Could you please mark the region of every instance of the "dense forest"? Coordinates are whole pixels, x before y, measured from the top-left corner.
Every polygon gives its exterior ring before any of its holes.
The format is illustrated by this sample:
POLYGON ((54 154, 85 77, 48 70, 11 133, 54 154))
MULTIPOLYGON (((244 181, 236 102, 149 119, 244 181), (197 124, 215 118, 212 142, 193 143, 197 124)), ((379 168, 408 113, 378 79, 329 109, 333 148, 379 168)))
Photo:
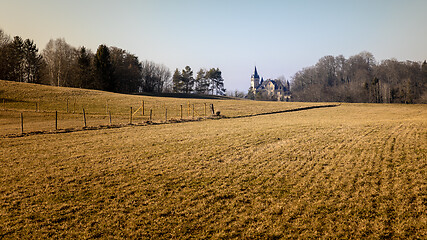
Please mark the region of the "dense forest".
POLYGON ((336 57, 332 56, 327 56, 323 57, 313 66, 304 69, 296 73, 293 78, 291 88, 293 101, 311 101, 358 102, 381 103, 427 103, 427 63, 409 61, 403 62, 392 59, 377 62, 372 54, 368 52, 362 52, 347 59, 341 55, 336 57))
POLYGON ((51 39, 40 53, 33 40, 28 39, 24 40, 18 36, 12 38, 0 28, 0 79, 14 81, 58 86, 94 89, 123 93, 154 92, 198 93, 223 95, 225 93, 224 82, 221 71, 217 68, 205 69, 200 69, 195 79, 193 76, 193 72, 188 65, 180 72, 177 68, 172 80, 171 72, 166 66, 149 61, 140 61, 136 55, 117 47, 112 46, 100 45, 95 53, 83 46, 78 48, 71 46, 63 39, 51 39))

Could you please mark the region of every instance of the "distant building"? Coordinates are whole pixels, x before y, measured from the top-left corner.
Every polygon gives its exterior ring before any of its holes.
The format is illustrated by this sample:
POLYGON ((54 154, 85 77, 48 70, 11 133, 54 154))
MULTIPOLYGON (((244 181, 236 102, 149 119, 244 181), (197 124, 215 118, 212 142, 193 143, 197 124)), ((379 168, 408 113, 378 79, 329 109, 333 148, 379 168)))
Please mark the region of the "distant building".
POLYGON ((288 81, 284 82, 280 80, 276 79, 274 80, 270 79, 264 80, 262 77, 261 80, 256 67, 255 68, 254 73, 251 77, 251 84, 250 93, 253 99, 265 100, 288 101, 290 100, 290 85, 288 81))

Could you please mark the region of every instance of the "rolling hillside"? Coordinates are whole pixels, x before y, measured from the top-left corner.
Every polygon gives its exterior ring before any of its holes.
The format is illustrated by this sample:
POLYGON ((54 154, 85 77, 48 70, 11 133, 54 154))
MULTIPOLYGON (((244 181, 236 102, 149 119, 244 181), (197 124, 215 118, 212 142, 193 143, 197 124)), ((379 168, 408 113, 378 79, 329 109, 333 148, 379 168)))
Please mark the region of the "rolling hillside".
POLYGON ((152 122, 164 122, 166 116, 168 120, 181 119, 181 111, 183 119, 196 119, 212 116, 210 105, 213 104, 215 112, 220 111, 221 115, 227 117, 243 116, 280 111, 304 107, 326 105, 321 103, 295 103, 273 102, 256 102, 248 100, 238 100, 212 96, 212 97, 195 98, 184 95, 164 94, 163 95, 177 97, 164 97, 141 95, 130 95, 83 89, 61 87, 57 87, 0 80, 0 124, 1 128, 0 135, 20 133, 20 113, 24 113, 24 131, 29 132, 54 130, 55 124, 55 111, 58 111, 58 129, 72 129, 84 127, 83 116, 83 108, 87 116, 87 125, 94 127, 101 125, 109 125, 109 114, 112 114, 112 124, 128 124, 130 120, 130 108, 132 107, 133 114, 132 123, 136 124, 148 121, 150 117, 150 110, 152 110, 152 122), (144 116, 140 108, 144 100, 144 116))
MULTIPOLYGON (((355 104, 343 104, 337 107, 319 108, 248 117, 198 121, 175 124, 156 124, 54 134, 44 134, 0 139, 0 238, 10 239, 25 238, 180 239, 288 239, 327 238, 422 239, 426 237, 427 209, 427 105, 355 104)), ((2 110, 2 130, 11 116, 22 111, 29 115, 33 101, 42 101, 49 113, 60 106, 64 115, 63 100, 74 96, 91 104, 93 112, 98 114, 101 122, 107 98, 125 121, 129 105, 137 106, 143 98, 148 104, 161 102, 168 106, 187 103, 186 99, 131 96, 94 91, 19 84, 1 81, 1 94, 10 104, 7 110, 2 110)), ((311 106, 304 103, 283 103, 230 100, 209 100, 225 115, 235 116, 311 106)), ((207 101, 194 99, 195 104, 207 101)))

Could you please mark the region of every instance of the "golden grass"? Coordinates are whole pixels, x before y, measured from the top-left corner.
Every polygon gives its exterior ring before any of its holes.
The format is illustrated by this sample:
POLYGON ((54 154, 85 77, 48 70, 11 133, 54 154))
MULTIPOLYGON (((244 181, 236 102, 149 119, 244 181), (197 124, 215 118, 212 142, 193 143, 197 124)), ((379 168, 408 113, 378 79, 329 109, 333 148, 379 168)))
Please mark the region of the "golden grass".
POLYGON ((0 236, 6 238, 140 238, 144 239, 199 238, 390 238, 413 239, 426 237, 427 215, 427 181, 426 176, 427 156, 427 107, 423 105, 344 104, 337 107, 235 119, 224 119, 161 125, 135 126, 131 127, 0 139, 0 236))
POLYGON ((24 132, 45 131, 55 131, 55 111, 58 111, 58 129, 82 128, 84 124, 82 111, 84 107, 87 117, 87 126, 109 125, 109 111, 112 115, 112 125, 128 124, 130 120, 130 106, 134 113, 141 105, 144 100, 145 115, 143 116, 141 110, 134 114, 132 124, 139 124, 149 120, 150 108, 153 112, 152 122, 165 122, 165 109, 167 109, 167 120, 181 119, 181 104, 183 109, 182 114, 183 119, 197 119, 211 116, 209 105, 214 104, 215 112, 220 111, 222 116, 231 117, 258 114, 310 106, 326 105, 321 103, 295 103, 273 102, 256 102, 248 100, 225 100, 203 99, 193 99, 128 95, 92 90, 74 88, 56 87, 7 81, 0 80, 0 135, 17 134, 21 132, 20 113, 24 114, 24 132), (67 110, 67 100, 68 102, 68 113, 67 110), (205 113, 205 103, 207 108, 205 113))

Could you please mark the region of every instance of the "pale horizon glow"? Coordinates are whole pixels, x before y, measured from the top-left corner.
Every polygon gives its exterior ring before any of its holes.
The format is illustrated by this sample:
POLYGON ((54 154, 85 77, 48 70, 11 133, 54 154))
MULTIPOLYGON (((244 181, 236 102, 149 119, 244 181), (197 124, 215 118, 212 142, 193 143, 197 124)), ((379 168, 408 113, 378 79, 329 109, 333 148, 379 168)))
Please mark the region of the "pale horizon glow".
POLYGON ((394 58, 400 61, 424 61, 427 57, 427 32, 424 25, 427 21, 427 0, 381 0, 341 1, 335 0, 317 1, 313 0, 299 1, 228 1, 222 0, 212 1, 198 0, 106 1, 96 0, 84 1, 42 0, 38 1, 10 0, 0 0, 0 28, 12 37, 16 35, 34 40, 41 52, 50 39, 64 38, 66 42, 75 47, 85 46, 95 52, 99 44, 119 47, 138 56, 141 61, 147 60, 166 65, 172 72, 177 68, 182 69, 187 65, 191 67, 195 73, 201 68, 218 67, 222 71, 226 88, 231 91, 238 90, 246 92, 250 85, 250 77, 256 64, 260 76, 267 78, 276 78, 283 75, 289 80, 298 71, 305 67, 312 66, 322 57, 328 55, 336 56, 342 54, 347 58, 363 51, 371 52, 377 61, 394 58))

